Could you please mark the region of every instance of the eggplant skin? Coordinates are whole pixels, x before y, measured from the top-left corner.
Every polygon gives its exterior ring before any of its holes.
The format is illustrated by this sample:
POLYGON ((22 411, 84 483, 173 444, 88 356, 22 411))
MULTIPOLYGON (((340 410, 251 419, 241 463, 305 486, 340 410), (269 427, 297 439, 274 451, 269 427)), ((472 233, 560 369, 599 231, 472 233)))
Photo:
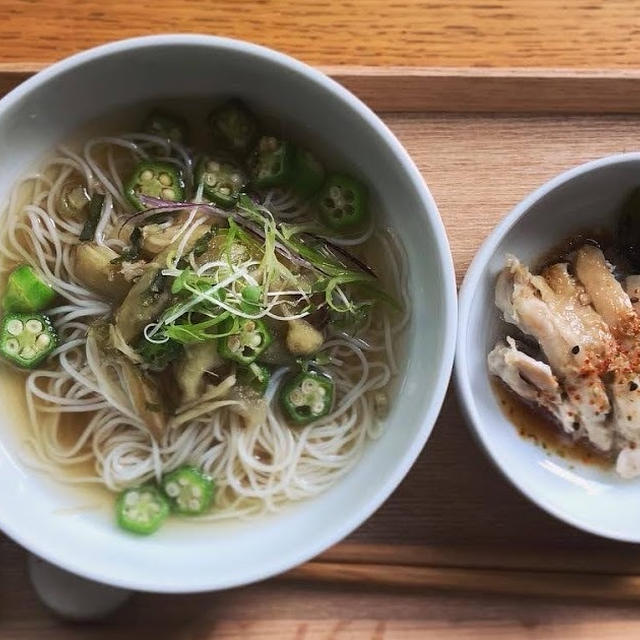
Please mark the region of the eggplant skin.
MULTIPOLYGON (((165 267, 167 259, 179 244, 180 239, 168 246, 149 263, 144 272, 131 288, 115 314, 115 323, 125 341, 130 344, 139 337, 146 325, 156 320, 169 305, 171 300, 171 294, 165 277, 161 275, 161 271, 165 267)), ((184 250, 186 254, 190 251, 197 241, 208 231, 203 225, 192 234, 187 245, 184 250)))
POLYGON ((181 392, 183 403, 191 402, 197 399, 203 385, 202 382, 207 371, 220 367, 224 362, 218 351, 217 341, 209 341, 185 346, 184 353, 178 361, 175 370, 175 377, 181 392))
POLYGON ((75 247, 75 272, 79 280, 90 289, 113 302, 119 302, 125 298, 132 287, 132 283, 127 280, 122 273, 120 264, 113 264, 112 260, 117 259, 120 255, 109 247, 89 242, 84 242, 75 247))
POLYGON ((169 304, 171 295, 163 280, 161 290, 152 290, 160 288, 152 286, 162 277, 160 268, 151 265, 133 286, 115 314, 115 323, 123 338, 129 344, 141 334, 145 326, 159 317, 169 304))
POLYGON ((109 365, 118 371, 118 379, 122 381, 124 391, 129 400, 134 411, 150 432, 156 439, 160 439, 167 426, 167 414, 165 404, 155 379, 146 373, 123 354, 114 340, 115 331, 112 326, 103 321, 96 321, 89 327, 88 340, 94 343, 102 362, 109 365))

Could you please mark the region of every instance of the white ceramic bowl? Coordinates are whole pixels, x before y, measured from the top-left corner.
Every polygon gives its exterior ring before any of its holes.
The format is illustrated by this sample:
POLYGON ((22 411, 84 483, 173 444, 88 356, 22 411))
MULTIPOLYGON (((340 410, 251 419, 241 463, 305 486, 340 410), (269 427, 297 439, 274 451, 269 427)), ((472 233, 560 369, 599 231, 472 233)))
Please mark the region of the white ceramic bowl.
POLYGON ((548 454, 530 441, 523 439, 503 414, 492 391, 487 366, 487 355, 505 330, 494 302, 494 291, 497 274, 504 265, 505 254, 513 253, 526 264, 536 259, 571 234, 600 227, 612 229, 621 205, 631 189, 640 185, 640 152, 607 157, 576 167, 551 180, 525 198, 494 230, 477 253, 467 273, 460 292, 456 376, 460 397, 477 436, 497 466, 518 489, 539 506, 558 518, 587 531, 618 540, 640 542, 640 482, 620 480, 613 473, 548 454))
POLYGON ((0 101, 0 198, 5 198, 10 185, 45 153, 87 121, 127 106, 168 96, 203 97, 214 101, 217 96, 237 95, 280 118, 297 131, 368 179, 380 209, 388 213, 388 222, 395 228, 408 251, 414 317, 407 335, 409 359, 402 366, 399 389, 382 439, 370 445, 363 459, 352 472, 324 495, 291 507, 280 514, 258 520, 217 525, 184 524, 168 526, 147 540, 125 535, 114 526, 110 507, 95 511, 65 511, 58 508, 83 502, 69 497, 69 489, 43 474, 30 472, 18 461, 19 435, 6 411, 0 418, 0 508, 0 528, 31 551, 72 572, 113 585, 150 591, 181 592, 227 588, 268 577, 309 559, 347 535, 377 509, 406 474, 429 436, 446 392, 455 347, 456 293, 452 260, 438 210, 415 165, 395 137, 369 109, 345 89, 318 71, 277 52, 242 42, 206 36, 165 35, 117 42, 73 56, 37 74, 0 101))

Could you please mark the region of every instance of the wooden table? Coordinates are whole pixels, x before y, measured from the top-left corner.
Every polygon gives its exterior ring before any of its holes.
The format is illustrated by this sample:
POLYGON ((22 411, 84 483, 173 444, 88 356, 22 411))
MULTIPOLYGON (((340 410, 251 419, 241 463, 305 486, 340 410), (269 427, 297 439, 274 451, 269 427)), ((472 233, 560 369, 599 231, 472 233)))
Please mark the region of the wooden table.
POLYGON ((200 32, 241 38, 272 46, 315 65, 386 65, 488 67, 637 67, 640 61, 640 50, 637 46, 638 4, 633 0, 498 0, 347 0, 340 2, 309 0, 221 0, 216 2, 172 0, 109 0, 81 0, 1 0, 2 18, 0 25, 0 62, 49 62, 76 51, 108 40, 161 32, 200 32))
MULTIPOLYGON (((601 584, 603 593, 626 572, 639 572, 640 557, 633 546, 604 542, 563 525, 534 508, 499 476, 470 437, 451 393, 432 437, 418 464, 389 501, 347 541, 326 553, 318 564, 261 584, 217 594, 175 597, 140 595, 106 623, 76 626, 59 622, 36 601, 25 575, 24 551, 0 536, 0 638, 201 638, 295 640, 333 640, 445 638, 627 638, 640 634, 640 612, 636 605, 592 598, 601 584), (388 563, 388 544, 398 544, 398 565, 423 564, 441 584, 445 570, 450 591, 406 587, 367 587, 311 579, 319 567, 325 572, 345 558, 357 561, 364 548, 382 564, 388 563), (526 561, 535 579, 549 585, 549 597, 516 597, 504 594, 515 556, 526 561), (586 552, 591 558, 590 574, 582 579, 555 572, 569 563, 582 571, 586 552), (553 597, 555 586, 566 582, 574 594, 584 593, 592 599, 553 597), (455 588, 467 584, 468 594, 455 588)), ((555 0, 463 0, 449 3, 426 0, 354 0, 328 4, 303 0, 213 2, 166 0, 136 2, 0 0, 0 71, 38 67, 80 49, 112 39, 165 31, 214 33, 248 39, 280 49, 315 65, 352 65, 332 70, 344 78, 363 65, 427 67, 542 67, 634 69, 640 65, 637 31, 640 3, 624 0, 565 2, 560 10, 555 0)), ((462 275, 474 251, 499 218, 530 189, 565 167, 603 154, 637 147, 640 130, 636 117, 620 115, 476 116, 396 113, 383 115, 419 165, 438 202, 449 233, 458 275, 462 275), (463 189, 473 171, 474 189, 463 189)), ((518 571, 512 571, 517 591, 523 591, 518 571)))

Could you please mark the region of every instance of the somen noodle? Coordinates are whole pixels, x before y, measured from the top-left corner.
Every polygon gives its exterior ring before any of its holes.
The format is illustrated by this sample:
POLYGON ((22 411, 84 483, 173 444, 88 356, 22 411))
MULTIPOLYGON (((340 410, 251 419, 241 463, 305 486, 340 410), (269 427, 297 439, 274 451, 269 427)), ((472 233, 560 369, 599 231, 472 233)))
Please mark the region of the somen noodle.
MULTIPOLYGON (((398 343, 409 319, 405 252, 395 235, 370 216, 365 225, 349 233, 337 233, 319 224, 314 198, 301 196, 290 184, 249 189, 228 209, 206 197, 206 182, 198 181, 198 146, 148 132, 92 137, 80 147, 62 146, 36 171, 16 185, 8 200, 0 249, 6 273, 25 263, 57 293, 56 302, 45 311, 57 333, 57 347, 25 377, 26 398, 30 421, 27 439, 30 464, 66 482, 100 484, 115 492, 163 481, 165 475, 188 464, 214 479, 213 505, 199 519, 209 520, 254 515, 279 509, 285 503, 318 495, 347 473, 361 457, 367 441, 380 435, 389 402, 390 382, 399 369, 398 343), (260 396, 244 393, 239 363, 226 359, 198 372, 197 393, 176 398, 181 358, 204 340, 188 337, 199 330, 208 342, 232 341, 242 326, 270 327, 299 325, 321 334, 321 343, 312 351, 268 363, 270 377, 260 396), (126 305, 128 297, 113 298, 98 289, 77 256, 80 245, 116 258, 108 262, 107 288, 116 281, 126 289, 137 286, 154 263, 173 297, 155 317, 149 318, 135 340, 120 335, 118 304, 126 305), (319 411, 295 425, 285 413, 281 391, 299 371, 312 371, 321 385, 333 394, 330 407, 315 399, 319 411), (127 193, 130 176, 141 161, 175 167, 185 183, 182 197, 163 187, 158 194, 137 194, 143 210, 136 212, 127 193), (163 427, 151 428, 132 391, 132 374, 159 385, 166 404, 162 410, 163 427), (139 341, 145 348, 176 346, 176 354, 162 372, 150 367, 139 341), (194 245, 222 236, 217 250, 198 258, 194 245), (366 310, 355 329, 334 320, 366 310), (69 215, 69 198, 76 194, 84 215, 69 215), (87 230, 87 208, 100 204, 93 227, 87 230), (345 271, 338 275, 319 262, 318 255, 345 271), (61 468, 82 468, 83 473, 61 474, 61 468), (252 289, 260 297, 249 304, 245 298, 252 289)), ((282 342, 285 335, 272 330, 274 342, 282 342)))

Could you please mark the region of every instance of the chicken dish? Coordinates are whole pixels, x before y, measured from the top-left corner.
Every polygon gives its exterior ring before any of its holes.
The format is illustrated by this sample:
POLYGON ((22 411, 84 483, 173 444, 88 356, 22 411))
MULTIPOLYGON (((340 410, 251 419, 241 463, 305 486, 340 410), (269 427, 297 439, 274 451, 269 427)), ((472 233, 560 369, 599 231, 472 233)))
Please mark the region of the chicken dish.
POLYGON ((488 355, 488 369, 521 399, 544 411, 574 442, 585 440, 604 457, 612 460, 619 475, 625 478, 640 476, 640 275, 629 273, 623 274, 596 243, 586 242, 535 274, 515 256, 509 255, 496 283, 495 302, 510 329, 488 355))

